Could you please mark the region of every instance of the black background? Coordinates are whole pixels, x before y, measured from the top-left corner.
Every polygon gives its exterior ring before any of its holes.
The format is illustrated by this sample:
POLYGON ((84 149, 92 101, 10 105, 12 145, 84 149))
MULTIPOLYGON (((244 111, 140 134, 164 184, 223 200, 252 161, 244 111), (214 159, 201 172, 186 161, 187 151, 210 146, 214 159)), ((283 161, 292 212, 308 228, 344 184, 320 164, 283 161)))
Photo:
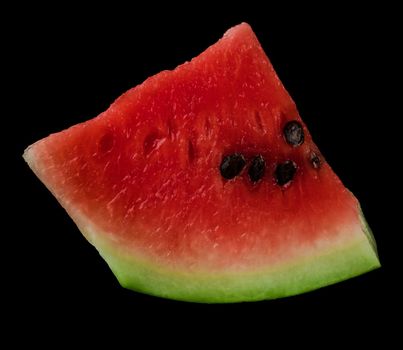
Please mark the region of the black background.
POLYGON ((392 284, 391 279, 395 258, 392 252, 396 233, 390 200, 397 167, 390 152, 393 145, 388 136, 398 124, 386 110, 389 103, 385 78, 388 74, 387 31, 382 21, 388 21, 388 15, 376 8, 316 8, 302 10, 286 6, 280 9, 266 5, 241 8, 219 13, 213 8, 182 9, 183 13, 161 8, 147 10, 104 7, 103 12, 78 8, 25 8, 9 28, 13 35, 7 36, 9 68, 13 75, 8 103, 12 106, 10 132, 12 148, 8 147, 13 171, 10 189, 14 199, 10 208, 14 218, 10 234, 15 240, 8 250, 14 255, 9 282, 14 298, 10 301, 19 316, 29 323, 35 323, 39 315, 54 325, 68 316, 85 322, 97 316, 107 323, 125 316, 150 327, 176 317, 185 321, 204 317, 211 320, 237 319, 240 326, 260 319, 280 321, 286 324, 303 324, 308 315, 320 322, 326 315, 359 323, 368 329, 385 321, 402 288, 392 284), (113 100, 126 90, 163 69, 171 69, 197 55, 220 38, 228 28, 243 21, 251 24, 282 81, 294 99, 319 148, 344 183, 359 199, 377 240, 382 268, 359 277, 303 295, 279 300, 227 305, 206 305, 171 301, 139 294, 121 288, 112 273, 93 247, 85 240, 69 217, 21 159, 24 148, 42 137, 93 117, 106 109, 113 100))

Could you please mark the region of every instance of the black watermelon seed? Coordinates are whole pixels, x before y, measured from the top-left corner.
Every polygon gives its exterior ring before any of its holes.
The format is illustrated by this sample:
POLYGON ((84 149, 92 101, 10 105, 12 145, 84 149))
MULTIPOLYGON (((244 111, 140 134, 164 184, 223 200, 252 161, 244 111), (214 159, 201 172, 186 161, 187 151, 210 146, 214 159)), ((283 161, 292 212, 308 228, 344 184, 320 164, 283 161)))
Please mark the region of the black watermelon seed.
POLYGON ((255 156, 252 161, 248 172, 250 180, 255 183, 257 182, 264 176, 266 164, 264 158, 260 155, 255 156))
POLYGON ((228 180, 232 179, 238 175, 240 174, 246 163, 245 159, 243 155, 238 153, 234 153, 234 154, 224 157, 221 163, 220 168, 221 175, 226 179, 228 180))
POLYGON ((275 173, 276 182, 281 186, 285 185, 291 181, 293 179, 296 172, 297 168, 296 164, 292 161, 286 161, 286 162, 278 164, 276 168, 275 173))
POLYGON ((295 147, 302 145, 304 141, 304 133, 302 125, 299 122, 294 120, 287 123, 284 127, 283 131, 284 137, 287 143, 292 146, 295 147))
POLYGON ((312 165, 314 169, 316 169, 320 168, 321 164, 322 163, 320 158, 315 152, 311 152, 310 156, 310 160, 311 164, 312 165))

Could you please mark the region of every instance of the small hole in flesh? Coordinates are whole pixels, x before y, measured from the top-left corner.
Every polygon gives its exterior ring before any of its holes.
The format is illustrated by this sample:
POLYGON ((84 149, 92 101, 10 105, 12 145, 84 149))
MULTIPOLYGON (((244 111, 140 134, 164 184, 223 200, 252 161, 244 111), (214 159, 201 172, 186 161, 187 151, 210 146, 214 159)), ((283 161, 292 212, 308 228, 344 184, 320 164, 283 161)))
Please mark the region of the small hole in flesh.
POLYGON ((302 125, 297 121, 294 120, 289 122, 284 126, 283 130, 283 134, 285 139, 288 144, 294 147, 296 147, 302 145, 304 141, 304 133, 302 125))
POLYGON ((104 134, 99 141, 98 147, 100 153, 107 153, 111 151, 114 145, 114 137, 112 133, 110 132, 108 132, 104 134))
POLYGON ((275 171, 275 178, 277 183, 281 186, 283 186, 287 184, 292 181, 295 175, 297 168, 296 164, 292 161, 288 160, 283 163, 278 164, 275 171))
POLYGON ((175 136, 176 130, 175 126, 172 120, 170 119, 168 119, 167 124, 167 128, 169 137, 172 138, 175 136))
POLYGON ((205 122, 205 126, 204 124, 205 130, 205 132, 208 137, 211 133, 211 123, 208 117, 206 117, 205 122))
POLYGON ((265 172, 265 168, 266 164, 264 158, 260 155, 256 155, 258 156, 254 157, 251 163, 248 173, 250 179, 254 184, 263 178, 265 172))
POLYGON ((220 166, 220 172, 223 178, 229 180, 234 178, 241 173, 246 163, 245 159, 243 155, 238 153, 234 153, 223 158, 223 159, 220 166))
POLYGON ((188 158, 190 163, 194 162, 194 161, 196 157, 196 151, 192 141, 190 140, 189 139, 188 146, 188 158))
POLYGON ((158 146, 160 141, 161 141, 162 137, 158 132, 152 132, 145 138, 143 146, 144 150, 144 155, 148 155, 149 154, 158 146))
POLYGON ((257 111, 255 111, 255 118, 256 124, 258 128, 259 131, 263 133, 265 132, 261 116, 259 112, 257 111))

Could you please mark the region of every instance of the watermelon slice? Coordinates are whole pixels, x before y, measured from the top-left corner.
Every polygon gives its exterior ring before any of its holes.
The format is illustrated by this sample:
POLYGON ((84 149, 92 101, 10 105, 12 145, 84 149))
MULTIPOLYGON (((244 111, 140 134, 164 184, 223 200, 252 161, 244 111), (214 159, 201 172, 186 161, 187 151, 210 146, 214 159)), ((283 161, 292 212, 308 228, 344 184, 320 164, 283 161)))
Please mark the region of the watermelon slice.
POLYGON ((42 139, 26 149, 24 157, 31 168, 67 211, 85 237, 96 247, 122 285, 129 289, 172 299, 201 302, 235 302, 277 298, 305 292, 367 272, 380 266, 373 237, 366 223, 357 200, 341 183, 315 145, 292 100, 280 81, 249 25, 244 23, 227 31, 222 39, 199 56, 171 71, 163 71, 122 95, 103 113, 93 119, 42 139))

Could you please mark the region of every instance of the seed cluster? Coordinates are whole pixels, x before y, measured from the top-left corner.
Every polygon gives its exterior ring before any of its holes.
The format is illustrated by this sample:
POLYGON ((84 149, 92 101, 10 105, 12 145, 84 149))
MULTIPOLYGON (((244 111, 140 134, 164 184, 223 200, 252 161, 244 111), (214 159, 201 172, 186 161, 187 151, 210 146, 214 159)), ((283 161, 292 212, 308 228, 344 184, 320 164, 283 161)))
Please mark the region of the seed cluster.
MULTIPOLYGON (((240 152, 224 156, 220 165, 220 172, 223 178, 227 180, 231 180, 240 174, 247 164, 245 157, 240 152)), ((298 168, 297 164, 291 160, 287 160, 277 164, 275 168, 274 175, 276 182, 279 186, 285 186, 293 180, 298 168)), ((294 120, 286 123, 283 129, 283 136, 287 144, 293 147, 297 147, 302 145, 304 141, 304 133, 302 125, 298 121, 294 120)), ((264 177, 266 168, 266 161, 262 155, 258 154, 251 159, 249 163, 248 174, 249 178, 252 183, 256 183, 264 177)), ((317 154, 312 151, 309 157, 309 161, 314 169, 319 169, 321 165, 321 160, 317 154)))

